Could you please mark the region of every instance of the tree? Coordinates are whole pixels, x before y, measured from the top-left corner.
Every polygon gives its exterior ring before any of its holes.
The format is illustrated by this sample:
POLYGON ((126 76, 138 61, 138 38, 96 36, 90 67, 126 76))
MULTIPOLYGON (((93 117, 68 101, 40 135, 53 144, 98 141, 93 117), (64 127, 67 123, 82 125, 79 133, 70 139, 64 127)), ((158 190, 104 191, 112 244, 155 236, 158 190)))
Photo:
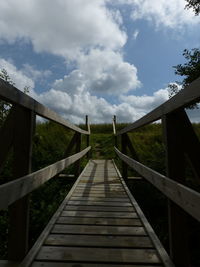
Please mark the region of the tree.
POLYGON ((175 66, 174 65, 175 70, 175 74, 182 76, 185 76, 182 83, 183 87, 184 87, 189 84, 200 76, 200 50, 197 48, 195 48, 190 51, 187 49, 184 50, 183 55, 186 59, 188 61, 184 64, 179 64, 175 66))
POLYGON ((200 0, 186 0, 187 4, 186 4, 185 8, 188 9, 192 8, 195 13, 195 15, 199 15, 200 13, 200 0))
MULTIPOLYGON (((10 109, 12 106, 11 104, 6 102, 7 101, 0 100, 0 126, 2 125, 6 118, 10 110, 10 109)), ((8 83, 14 86, 15 84, 10 77, 7 71, 4 68, 0 70, 0 78, 7 82, 8 83)), ((29 86, 25 86, 24 89, 24 93, 28 94, 29 92, 29 86)))
MULTIPOLYGON (((180 82, 174 83, 168 85, 169 91, 169 97, 171 97, 177 93, 181 88, 183 89, 193 81, 199 77, 200 77, 200 49, 196 48, 192 49, 190 51, 187 49, 184 50, 183 55, 187 61, 185 64, 179 64, 175 66, 174 65, 175 70, 175 74, 185 77, 181 83, 180 82)), ((197 107, 197 105, 190 105, 189 108, 193 108, 197 107)))
MULTIPOLYGON (((2 125, 6 118, 12 105, 2 100, 0 100, 0 126, 2 125)), ((0 78, 4 80, 10 84, 14 86, 15 84, 11 79, 9 75, 8 76, 8 72, 4 69, 1 69, 0 72, 0 78)))

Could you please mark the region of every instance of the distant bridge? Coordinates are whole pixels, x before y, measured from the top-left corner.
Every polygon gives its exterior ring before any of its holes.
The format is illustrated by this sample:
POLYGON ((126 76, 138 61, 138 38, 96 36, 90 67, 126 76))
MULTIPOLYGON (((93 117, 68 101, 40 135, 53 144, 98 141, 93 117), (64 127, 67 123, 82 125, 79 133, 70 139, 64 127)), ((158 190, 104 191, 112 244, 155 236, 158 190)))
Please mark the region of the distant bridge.
POLYGON ((183 108, 200 100, 200 79, 196 80, 175 96, 134 123, 117 132, 116 127, 116 116, 113 121, 113 129, 116 153, 122 161, 122 176, 113 160, 101 160, 89 159, 90 145, 89 147, 90 127, 87 115, 86 120, 87 131, 82 129, 63 119, 54 112, 12 86, 0 79, 0 99, 11 103, 12 107, 3 126, 0 130, 0 170, 11 147, 14 147, 13 174, 14 180, 0 186, 0 209, 9 209, 10 226, 9 231, 8 261, 0 261, 0 266, 31 266, 35 267, 94 266, 104 267, 125 266, 143 267, 158 266, 173 267, 171 266, 189 267, 186 233, 187 229, 186 219, 187 213, 200 222, 200 194, 184 185, 184 156, 186 155, 192 167, 195 177, 200 181, 200 168, 199 159, 200 143, 183 108), (78 179, 32 248, 28 249, 28 240, 29 194, 72 164, 76 164, 75 168, 78 179), (169 220, 170 253, 169 257, 125 183, 128 179, 127 170, 128 165, 158 189, 168 198, 169 220), (33 138, 36 120, 36 115, 46 118, 74 131, 74 135, 68 145, 64 159, 35 172, 31 172, 31 157, 33 138), (161 119, 166 147, 167 169, 166 177, 140 163, 127 133, 152 122, 161 119), (89 161, 80 175, 80 158, 87 157, 89 161), (81 137, 84 133, 87 137, 87 147, 81 151, 81 137), (68 156, 74 147, 76 154, 68 156), (133 158, 127 156, 128 149, 133 158), (119 136, 121 138, 119 147, 119 136))

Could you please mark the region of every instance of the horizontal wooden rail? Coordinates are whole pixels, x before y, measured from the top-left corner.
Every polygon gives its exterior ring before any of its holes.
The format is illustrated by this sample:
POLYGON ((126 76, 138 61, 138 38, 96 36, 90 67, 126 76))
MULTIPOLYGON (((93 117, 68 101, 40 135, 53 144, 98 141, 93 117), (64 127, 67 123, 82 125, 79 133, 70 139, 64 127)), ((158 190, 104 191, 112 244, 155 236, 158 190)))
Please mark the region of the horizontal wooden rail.
POLYGON ((162 116, 167 114, 180 108, 182 108, 186 107, 190 104, 197 102, 200 100, 200 78, 198 78, 189 85, 183 90, 182 90, 173 97, 152 111, 135 122, 133 124, 129 125, 118 132, 117 135, 121 135, 121 134, 129 132, 140 127, 148 124, 160 119, 162 116))
POLYGON ((122 153, 115 147, 115 150, 117 154, 120 158, 122 160, 141 175, 143 177, 151 183, 158 189, 167 197, 174 202, 184 210, 199 221, 200 221, 200 193, 197 192, 181 184, 176 182, 144 165, 129 157, 122 153))
POLYGON ((89 135, 90 133, 74 125, 68 121, 59 116, 58 114, 41 104, 29 96, 25 94, 13 86, 6 82, 0 78, 0 97, 1 99, 13 104, 16 104, 33 111, 38 115, 44 118, 51 120, 60 124, 74 131, 84 134, 89 135))
POLYGON ((0 187, 0 209, 4 209, 8 207, 8 206, 31 192, 52 178, 66 168, 84 156, 91 148, 92 147, 87 147, 87 148, 78 153, 57 162, 53 164, 35 172, 27 175, 18 179, 2 185, 0 187))

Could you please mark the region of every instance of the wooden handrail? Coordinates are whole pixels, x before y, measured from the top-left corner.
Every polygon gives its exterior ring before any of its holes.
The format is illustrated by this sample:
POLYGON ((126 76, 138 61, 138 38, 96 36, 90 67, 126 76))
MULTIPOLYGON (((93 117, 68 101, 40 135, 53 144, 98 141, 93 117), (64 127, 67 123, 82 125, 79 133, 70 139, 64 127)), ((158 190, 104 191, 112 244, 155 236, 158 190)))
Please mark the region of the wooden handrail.
POLYGON ((176 182, 169 178, 153 170, 122 153, 115 147, 115 150, 118 156, 129 166, 133 169, 137 171, 138 173, 152 184, 158 189, 167 197, 177 204, 178 205, 188 213, 199 221, 200 221, 200 193, 197 192, 181 184, 176 182))
POLYGON ((177 109, 186 107, 191 104, 200 100, 200 78, 198 78, 190 84, 191 85, 186 86, 184 90, 182 90, 173 97, 167 101, 163 104, 156 108, 152 111, 144 116, 140 119, 133 123, 133 124, 129 125, 118 132, 117 135, 121 135, 121 134, 129 132, 140 127, 148 124, 160 119, 162 116, 168 114, 173 111, 177 110, 177 109))
POLYGON ((23 197, 39 187, 52 178, 62 171, 62 170, 66 168, 87 154, 91 147, 87 147, 87 148, 78 153, 57 162, 42 169, 13 181, 0 185, 0 209, 4 209, 19 199, 23 197))
POLYGON ((6 82, 0 78, 0 98, 10 103, 18 105, 33 111, 34 112, 38 115, 44 118, 48 119, 57 123, 74 131, 84 134, 89 135, 89 131, 86 131, 80 128, 59 116, 58 114, 46 107, 29 96, 25 94, 19 90, 15 87, 6 82))

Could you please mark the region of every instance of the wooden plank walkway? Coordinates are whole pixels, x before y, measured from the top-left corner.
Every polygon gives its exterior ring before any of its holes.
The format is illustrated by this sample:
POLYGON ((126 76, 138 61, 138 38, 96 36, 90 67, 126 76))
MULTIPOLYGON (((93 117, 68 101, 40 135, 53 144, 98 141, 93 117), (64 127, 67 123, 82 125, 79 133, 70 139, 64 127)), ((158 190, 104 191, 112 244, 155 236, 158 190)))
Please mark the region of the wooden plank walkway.
POLYGON ((103 267, 124 266, 138 266, 142 267, 163 266, 173 266, 169 258, 128 189, 125 184, 112 160, 90 160, 86 167, 78 179, 70 192, 50 222, 33 248, 20 266, 45 267, 57 267, 72 266, 76 267, 95 266, 103 267))

